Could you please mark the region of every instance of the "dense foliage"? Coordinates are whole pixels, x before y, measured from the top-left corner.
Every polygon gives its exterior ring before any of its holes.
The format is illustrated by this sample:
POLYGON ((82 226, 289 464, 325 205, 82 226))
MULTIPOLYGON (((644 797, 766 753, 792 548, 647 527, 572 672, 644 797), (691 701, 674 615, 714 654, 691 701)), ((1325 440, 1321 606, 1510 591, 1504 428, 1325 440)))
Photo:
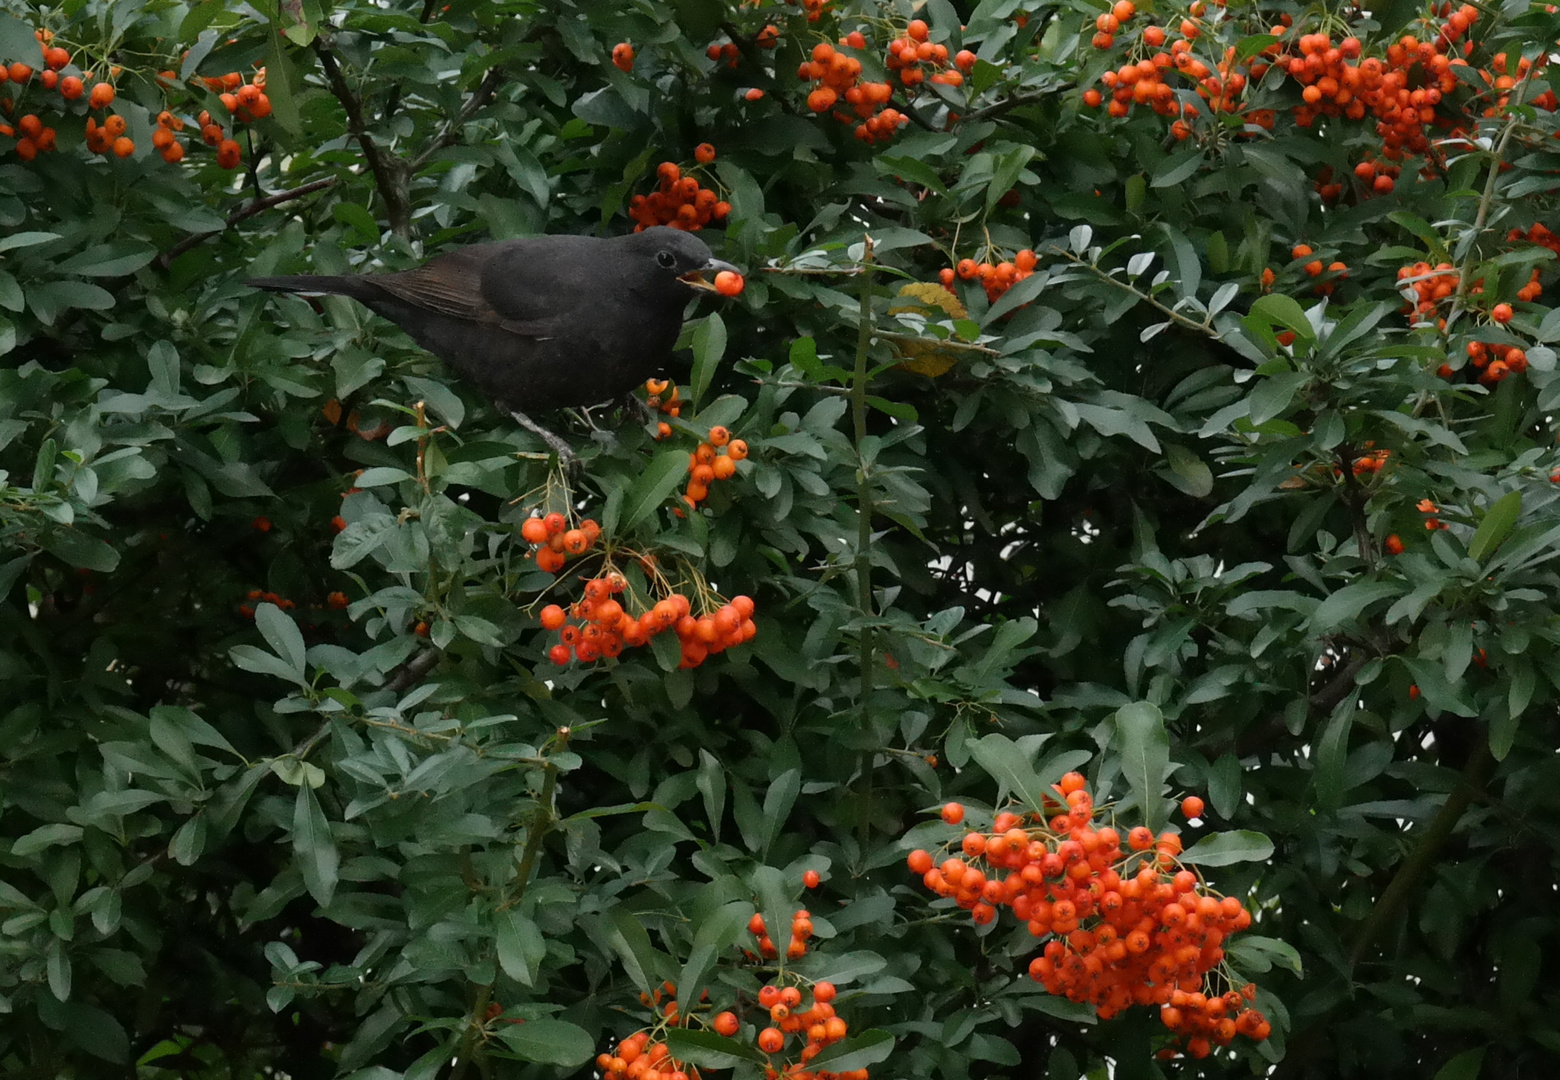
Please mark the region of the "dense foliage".
POLYGON ((1560 127, 1546 66, 1560 20, 1545 4, 1338 7, 1020 0, 678 0, 674 3, 69 0, 0 9, 0 1070, 9 1076, 368 1077, 765 1075, 872 1077, 1533 1077, 1557 1052, 1560 616, 1555 279, 1560 127), (661 221, 699 228, 747 287, 690 309, 684 365, 647 390, 655 419, 553 415, 583 460, 579 477, 398 330, 344 298, 271 297, 243 286, 246 275, 404 268, 459 242, 547 233, 616 234, 661 221))

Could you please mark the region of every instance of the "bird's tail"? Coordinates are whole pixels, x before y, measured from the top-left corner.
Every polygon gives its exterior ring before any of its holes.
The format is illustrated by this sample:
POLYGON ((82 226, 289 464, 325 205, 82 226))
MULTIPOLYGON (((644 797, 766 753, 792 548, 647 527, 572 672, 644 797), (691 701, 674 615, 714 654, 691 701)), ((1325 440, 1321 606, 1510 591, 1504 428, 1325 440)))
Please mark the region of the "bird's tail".
POLYGON ((248 278, 245 282, 250 287, 272 291, 293 293, 306 296, 330 295, 342 295, 362 300, 369 299, 378 294, 362 275, 306 275, 281 276, 248 278))

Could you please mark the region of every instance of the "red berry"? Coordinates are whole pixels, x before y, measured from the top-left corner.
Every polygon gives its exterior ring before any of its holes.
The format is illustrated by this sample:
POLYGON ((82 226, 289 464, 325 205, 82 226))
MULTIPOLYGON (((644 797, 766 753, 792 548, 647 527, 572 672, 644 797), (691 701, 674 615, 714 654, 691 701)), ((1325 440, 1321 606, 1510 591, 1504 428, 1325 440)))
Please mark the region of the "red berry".
POLYGON ((1204 800, 1197 796, 1188 796, 1181 803, 1182 814, 1188 819, 1197 819, 1203 815, 1205 808, 1204 800))

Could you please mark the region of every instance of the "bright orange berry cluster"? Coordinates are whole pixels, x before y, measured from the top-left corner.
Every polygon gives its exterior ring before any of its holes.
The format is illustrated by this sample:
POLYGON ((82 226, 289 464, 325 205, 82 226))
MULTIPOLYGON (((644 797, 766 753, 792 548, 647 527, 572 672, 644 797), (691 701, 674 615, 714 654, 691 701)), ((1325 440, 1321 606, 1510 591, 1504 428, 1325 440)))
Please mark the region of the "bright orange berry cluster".
POLYGON ((598 1055, 595 1061, 605 1080, 698 1080, 700 1071, 671 1057, 669 1046, 657 1037, 668 1028, 688 1026, 689 1016, 680 1009, 674 982, 666 981, 651 994, 640 993, 640 1001, 652 1009, 653 1025, 620 1039, 613 1048, 598 1055))
MULTIPOLYGON (((664 415, 676 418, 680 415, 682 405, 677 387, 669 380, 652 378, 646 381, 645 387, 648 395, 646 404, 650 408, 664 415)), ((664 420, 658 423, 656 438, 660 440, 670 437, 672 433, 671 425, 664 420)))
MULTIPOLYGON (((828 981, 819 981, 810 985, 810 995, 804 996, 800 985, 767 984, 760 989, 757 1004, 769 1014, 769 1025, 758 1031, 755 1042, 759 1049, 772 1057, 765 1069, 766 1080, 867 1080, 870 1072, 864 1068, 836 1072, 809 1069, 809 1063, 828 1046, 846 1038, 849 1029, 846 1021, 837 1015, 833 1002, 837 993, 835 986, 828 981), (787 1055, 780 1062, 774 1060, 774 1055, 787 1055)), ((731 1037, 737 1035, 740 1025, 735 1013, 725 1012, 716 1016, 712 1025, 717 1033, 731 1037)))
POLYGON ((658 188, 648 195, 637 194, 630 199, 629 214, 636 221, 635 232, 657 225, 664 225, 689 231, 698 231, 708 224, 724 220, 730 214, 730 203, 720 199, 714 190, 703 187, 695 176, 685 174, 676 162, 664 161, 657 167, 658 188))
POLYGON ((988 261, 977 262, 971 258, 962 259, 952 268, 945 267, 939 273, 939 281, 947 288, 952 289, 955 278, 967 281, 977 281, 983 286, 989 301, 994 302, 1015 284, 1031 275, 1037 264, 1037 257, 1034 251, 1026 248, 1015 253, 1011 260, 1001 259, 995 263, 988 261))
POLYGON ((974 66, 974 54, 966 52, 959 54, 961 58, 968 57, 964 64, 949 65, 949 53, 946 45, 929 41, 929 26, 923 19, 913 19, 907 25, 905 35, 890 42, 885 60, 892 77, 896 76, 903 87, 909 89, 927 80, 941 84, 956 87, 963 85, 965 72, 974 66))
POLYGON ((255 612, 254 604, 268 602, 283 610, 291 610, 297 607, 296 602, 282 597, 275 592, 252 589, 247 592, 246 597, 247 602, 240 605, 238 609, 240 616, 253 619, 255 612))
POLYGON ((1536 223, 1524 232, 1521 228, 1512 228, 1508 233, 1507 238, 1508 242, 1517 242, 1526 241, 1530 243, 1545 247, 1560 256, 1560 237, 1541 223, 1536 223))
POLYGON ((557 573, 562 570, 568 558, 585 555, 600 537, 600 525, 592 519, 586 519, 577 527, 570 527, 563 513, 554 511, 542 516, 531 516, 521 526, 521 537, 535 547, 534 556, 538 568, 550 573, 557 573))
POLYGON ((1511 375, 1524 373, 1528 367, 1528 360, 1525 350, 1515 345, 1470 341, 1466 347, 1470 363, 1480 371, 1478 381, 1486 385, 1494 385, 1511 375))
POLYGON ((1331 295, 1335 288, 1337 281, 1348 277, 1348 267, 1344 262, 1335 260, 1325 265, 1321 259, 1311 258, 1315 254, 1313 248, 1305 244, 1296 244, 1291 251, 1291 257, 1295 260, 1307 259, 1302 268, 1309 277, 1319 278, 1326 274, 1331 276, 1325 280, 1319 281, 1313 286, 1313 292, 1319 295, 1331 295))
POLYGON ((729 430, 721 425, 709 429, 706 443, 702 441, 690 455, 688 468, 689 481, 683 497, 688 507, 693 510, 708 497, 710 484, 716 481, 729 479, 737 473, 737 463, 748 456, 748 447, 744 440, 731 438, 729 430))
MULTIPOLYGON (((813 935, 814 929, 809 910, 799 908, 792 917, 790 938, 786 950, 787 959, 796 960, 807 953, 807 941, 813 935)), ((769 933, 763 915, 756 912, 749 921, 748 930, 757 940, 757 956, 767 959, 778 959, 778 947, 769 933)))
MULTIPOLYGON (((828 7, 829 0, 800 0, 808 22, 813 23, 820 21, 823 13, 828 7)), ((788 3, 793 3, 797 0, 787 0, 788 3)))
MULTIPOLYGON (((1352 472, 1357 477, 1372 475, 1380 471, 1387 463, 1392 453, 1390 449, 1375 449, 1355 459, 1352 465, 1352 472)), ((1371 443, 1366 443, 1366 449, 1370 447, 1371 443)))
POLYGON ((854 126, 854 137, 869 144, 888 141, 909 118, 887 105, 892 97, 892 86, 887 82, 861 81, 862 63, 842 49, 866 49, 867 41, 860 31, 853 31, 839 40, 839 48, 823 41, 813 47, 810 59, 800 65, 797 77, 817 83, 807 97, 808 107, 818 114, 829 112, 839 122, 854 126), (849 113, 838 107, 842 101, 849 109, 849 113))
POLYGON ((1424 524, 1427 531, 1445 530, 1450 526, 1437 516, 1440 512, 1438 507, 1429 497, 1419 501, 1416 505, 1416 510, 1425 515, 1424 524))
MULTIPOLYGON (((1044 949, 1029 965, 1029 974, 1052 993, 1095 1006, 1103 1019, 1134 1005, 1169 1005, 1177 993, 1199 993, 1224 959, 1223 941, 1251 924, 1251 916, 1237 898, 1213 895, 1192 870, 1179 868, 1179 834, 1136 827, 1123 838, 1113 825, 1096 824, 1097 811, 1082 775, 1069 772, 1053 789, 1046 808, 1050 820, 1005 811, 996 815, 991 832, 968 831, 962 839, 962 854, 937 862, 929 851, 918 849, 909 855, 908 866, 938 896, 953 898, 980 925, 996 920, 999 908, 1007 906, 1035 937, 1051 936, 1044 949)), ((1240 1031, 1264 1039, 1270 1030, 1260 1014, 1242 1028, 1237 1015, 1206 1037, 1199 1028, 1193 1038, 1208 1038, 1222 1045, 1240 1031)), ((958 825, 966 816, 960 803, 944 806, 943 821, 958 825)), ((1184 1049, 1197 1052, 1190 1039, 1184 1049)))
MULTIPOLYGON (((1452 264, 1444 261, 1432 266, 1424 260, 1399 268, 1396 277, 1400 283, 1399 290, 1406 296, 1411 291, 1414 297, 1401 310, 1406 315, 1417 315, 1425 319, 1433 315, 1441 303, 1450 299, 1456 292, 1461 277, 1452 264)), ((1482 294, 1482 279, 1469 290, 1474 295, 1482 294)))
POLYGON ((645 645, 653 636, 670 630, 676 633, 681 645, 680 667, 695 668, 710 655, 750 640, 757 632, 752 617, 756 608, 751 598, 739 595, 710 614, 694 617, 688 596, 672 590, 636 615, 625 609, 623 597, 628 597, 626 578, 616 570, 610 570, 585 582, 582 598, 567 609, 555 603, 544 607, 539 615, 542 628, 559 632, 559 641, 548 650, 549 660, 561 667, 576 659, 587 664, 604 657, 618 657, 625 648, 645 645))

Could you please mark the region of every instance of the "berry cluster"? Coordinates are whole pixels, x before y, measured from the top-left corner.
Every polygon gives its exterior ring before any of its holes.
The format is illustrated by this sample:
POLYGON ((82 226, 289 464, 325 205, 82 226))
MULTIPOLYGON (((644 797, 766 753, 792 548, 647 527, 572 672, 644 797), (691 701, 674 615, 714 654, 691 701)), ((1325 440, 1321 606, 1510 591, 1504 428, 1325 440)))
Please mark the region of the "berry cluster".
POLYGON ((680 1008, 674 983, 666 981, 651 994, 640 993, 640 1001, 651 1008, 654 1020, 652 1027, 642 1029, 619 1040, 613 1048, 598 1055, 596 1063, 605 1080, 698 1080, 699 1071, 671 1057, 669 1047, 659 1037, 668 1027, 686 1027, 689 1018, 680 1008))
MULTIPOLYGON (((7 115, 17 113, 32 85, 57 93, 65 104, 85 99, 89 109, 106 115, 86 117, 83 129, 85 146, 93 153, 127 159, 136 153, 136 143, 127 133, 127 122, 124 116, 106 112, 118 97, 114 82, 123 72, 118 65, 109 66, 107 79, 99 80, 92 71, 74 66, 71 51, 57 44, 51 30, 34 30, 44 67, 36 72, 31 64, 19 60, 0 67, 0 83, 14 83, 19 92, 0 103, 7 115)), ((198 79, 205 88, 219 94, 222 102, 237 122, 253 122, 271 114, 272 106, 264 91, 266 74, 261 67, 247 84, 239 72, 198 79)), ((40 153, 57 149, 57 131, 34 112, 25 112, 13 124, 0 122, 0 135, 16 138, 15 153, 24 161, 33 160, 40 153)), ((152 140, 154 149, 168 164, 176 164, 186 157, 186 147, 176 136, 186 128, 185 119, 165 109, 158 116, 152 140)), ((217 149, 217 162, 222 168, 236 168, 242 157, 241 147, 203 112, 198 123, 207 144, 217 149)), ((156 74, 156 83, 166 91, 180 84, 177 73, 167 69, 156 74)))
POLYGON ((559 641, 548 650, 549 660, 561 667, 576 659, 587 664, 604 657, 618 657, 626 647, 642 646, 659 633, 674 631, 681 644, 680 668, 698 667, 708 656, 751 640, 757 633, 752 617, 756 607, 750 598, 739 595, 710 614, 693 617, 690 598, 680 592, 665 590, 665 595, 636 616, 625 609, 622 599, 630 596, 623 573, 611 569, 585 582, 582 598, 567 609, 555 603, 542 608, 539 618, 544 629, 558 631, 559 641))
POLYGON ((839 40, 839 49, 824 41, 814 46, 810 59, 799 66, 798 77, 817 83, 807 97, 808 107, 818 114, 829 112, 839 122, 854 126, 855 138, 870 144, 889 141, 908 118, 888 105, 892 95, 892 86, 887 82, 860 81, 862 66, 860 60, 840 50, 845 48, 864 49, 867 43, 860 31, 854 31, 839 40), (842 99, 850 108, 850 114, 836 107, 842 99))
MULTIPOLYGON (((680 416, 682 404, 677 387, 669 379, 648 379, 645 386, 648 395, 646 404, 651 409, 664 415, 676 418, 680 416)), ((656 439, 661 440, 671 437, 672 427, 665 421, 658 421, 656 439)))
POLYGON ((1425 516, 1424 525, 1427 531, 1443 530, 1449 528, 1448 524, 1439 518, 1440 509, 1430 498, 1420 499, 1415 508, 1425 516))
MULTIPOLYGON (((1137 826, 1123 838, 1114 826, 1094 824, 1097 812, 1083 776, 1069 772, 1054 788, 1045 808, 1050 820, 1005 811, 996 815, 991 832, 967 831, 961 843, 963 857, 951 856, 938 863, 926 849, 912 851, 907 864, 931 890, 969 911, 976 924, 989 924, 1007 906, 1035 937, 1051 937, 1029 966, 1030 975, 1051 993, 1096 1006, 1101 1018, 1110 1018, 1133 1004, 1171 1007, 1160 1018, 1178 1038, 1174 1049, 1200 1057, 1242 1033, 1263 1040, 1271 1030, 1265 1018, 1247 1008, 1248 997, 1239 994, 1236 1006, 1224 995, 1205 994, 1205 983, 1224 960, 1223 941, 1251 924, 1251 916, 1238 899, 1211 894, 1192 870, 1179 869, 1180 836, 1137 826), (1198 1018, 1189 1017, 1190 1001, 1219 1000, 1217 1015, 1200 1004, 1198 1018)), ((943 821, 956 825, 964 820, 964 807, 952 802, 943 808, 943 821)), ((1201 800, 1189 801, 1185 813, 1201 815, 1201 800)))
POLYGON ((737 463, 748 457, 748 447, 744 440, 731 438, 729 430, 723 426, 715 426, 709 430, 706 441, 699 444, 689 457, 689 480, 683 498, 689 508, 694 509, 708 497, 710 484, 718 480, 728 480, 737 473, 737 463))
POLYGON ((1480 371, 1478 381, 1486 385, 1493 385, 1514 374, 1520 374, 1528 369, 1528 360, 1525 350, 1515 345, 1470 341, 1466 348, 1471 364, 1480 371))
MULTIPOLYGON (((828 6, 829 0, 800 0, 808 22, 813 23, 819 22, 824 11, 828 6)), ((787 0, 787 3, 794 3, 798 0, 787 0)))
MULTIPOLYGON (((812 936, 814 928, 809 910, 799 908, 792 917, 791 934, 786 951, 786 958, 793 960, 798 959, 807 953, 807 941, 812 936)), ((778 947, 770 935, 762 914, 755 913, 749 921, 748 930, 757 940, 757 956, 767 959, 778 959, 778 947)), ((759 1001, 763 1005, 763 994, 759 1001)))
MULTIPOLYGON (((810 1000, 804 1010, 804 994, 799 985, 766 984, 758 993, 758 1005, 769 1012, 770 1025, 758 1032, 754 1043, 768 1055, 784 1054, 793 1038, 801 1047, 792 1060, 770 1063, 766 1068, 766 1080, 778 1080, 782 1075, 789 1080, 867 1080, 869 1073, 865 1068, 835 1072, 809 1069, 808 1065, 824 1048, 845 1038, 848 1033, 848 1023, 837 1014, 833 1004, 837 991, 832 983, 820 981, 810 985, 810 1000)), ((717 1014, 711 1025, 718 1034, 733 1038, 740 1029, 740 1020, 730 1011, 717 1014)))
POLYGON ((1507 240, 1514 243, 1523 241, 1547 248, 1560 257, 1560 237, 1541 223, 1534 223, 1527 231, 1515 227, 1509 230, 1507 240))
POLYGON ((730 213, 730 203, 720 199, 714 190, 702 187, 696 176, 685 175, 678 164, 666 160, 657 167, 658 189, 648 195, 637 194, 630 199, 629 214, 636 221, 635 232, 657 225, 664 225, 689 231, 696 231, 713 222, 723 221, 730 213))
POLYGON ((892 77, 896 75, 902 87, 909 89, 928 79, 927 71, 931 71, 928 81, 954 87, 962 86, 965 74, 974 67, 976 56, 966 49, 957 54, 953 65, 949 67, 949 54, 946 45, 929 41, 929 26, 922 19, 913 19, 907 25, 904 36, 890 42, 885 60, 892 77))
POLYGON ((1034 251, 1026 248, 1015 253, 1010 260, 1004 258, 995 263, 986 260, 978 263, 972 258, 961 259, 953 268, 944 267, 939 273, 939 279, 945 288, 952 289, 955 278, 967 281, 978 281, 985 291, 989 301, 994 302, 1016 283, 1025 279, 1033 273, 1037 264, 1037 257, 1034 251))
POLYGON ((534 555, 537 568, 555 574, 562 570, 568 558, 585 555, 600 537, 600 525, 592 519, 586 519, 573 529, 562 513, 554 511, 543 516, 532 516, 522 523, 521 537, 535 548, 534 555))
POLYGON ((247 602, 240 605, 238 610, 241 617, 253 619, 255 612, 255 604, 266 602, 270 603, 283 610, 291 610, 297 607, 296 602, 282 597, 274 592, 252 589, 247 592, 246 597, 247 602))
POLYGON ((1361 477, 1377 473, 1385 466, 1392 453, 1390 449, 1369 449, 1374 444, 1367 442, 1364 447, 1369 451, 1352 462, 1352 472, 1354 476, 1361 477))
MULTIPOLYGON (((1396 276, 1400 284, 1399 288, 1408 302, 1402 310, 1405 315, 1416 315, 1426 319, 1437 311, 1438 304, 1454 296, 1461 276, 1450 262, 1441 262, 1432 267, 1429 263, 1421 261, 1399 268, 1396 276)), ((1474 284, 1470 291, 1474 296, 1482 293, 1482 281, 1474 284)))
POLYGON ((1291 249, 1291 258, 1295 260, 1307 259, 1302 268, 1308 277, 1319 278, 1326 274, 1332 275, 1328 280, 1318 281, 1313 287, 1313 292, 1319 295, 1331 295, 1335 288, 1337 280, 1348 277, 1348 268, 1345 263, 1336 260, 1324 265, 1321 259, 1313 258, 1315 251, 1310 245, 1298 244, 1291 249))

